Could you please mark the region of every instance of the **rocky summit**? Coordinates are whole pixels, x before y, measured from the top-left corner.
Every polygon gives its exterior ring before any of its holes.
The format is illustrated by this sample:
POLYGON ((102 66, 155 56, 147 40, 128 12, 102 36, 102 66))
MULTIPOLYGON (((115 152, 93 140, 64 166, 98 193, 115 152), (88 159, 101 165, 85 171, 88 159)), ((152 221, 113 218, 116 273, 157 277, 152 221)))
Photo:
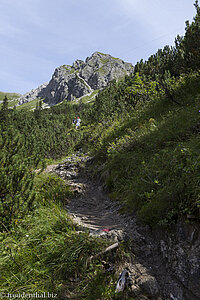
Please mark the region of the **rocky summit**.
POLYGON ((85 62, 81 60, 76 60, 72 66, 68 65, 64 65, 59 67, 55 69, 54 73, 49 83, 41 85, 41 86, 27 93, 19 98, 19 105, 26 103, 37 98, 41 98, 45 102, 51 106, 56 104, 65 100, 71 101, 75 99, 86 95, 90 95, 93 91, 101 89, 114 79, 116 80, 132 73, 134 69, 133 64, 125 62, 119 58, 115 58, 108 54, 104 54, 99 52, 94 52, 91 56, 86 58, 85 62))

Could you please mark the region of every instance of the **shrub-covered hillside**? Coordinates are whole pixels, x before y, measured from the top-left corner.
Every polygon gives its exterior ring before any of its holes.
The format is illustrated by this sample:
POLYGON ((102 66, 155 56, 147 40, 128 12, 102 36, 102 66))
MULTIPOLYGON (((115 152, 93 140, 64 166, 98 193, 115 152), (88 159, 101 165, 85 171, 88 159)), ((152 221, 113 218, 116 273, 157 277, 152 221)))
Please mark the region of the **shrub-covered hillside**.
POLYGON ((13 108, 16 104, 17 106, 18 100, 18 99, 20 96, 20 94, 14 93, 10 93, 0 92, 0 108, 2 107, 3 101, 6 98, 8 101, 8 107, 9 107, 13 108))
MULTIPOLYGON (((108 243, 92 238, 86 233, 80 233, 68 216, 64 205, 73 196, 65 182, 56 176, 37 173, 36 169, 43 169, 46 165, 61 159, 77 151, 88 152, 93 156, 91 172, 100 176, 106 183, 111 198, 122 203, 122 211, 136 215, 143 224, 148 224, 152 227, 166 226, 176 222, 179 218, 199 220, 200 214, 200 67, 200 9, 197 1, 194 2, 197 12, 192 23, 186 23, 185 37, 177 37, 174 47, 166 47, 150 57, 147 61, 139 61, 135 68, 135 73, 118 81, 113 81, 105 88, 99 92, 93 104, 64 102, 57 106, 43 109, 40 101, 33 112, 23 108, 19 110, 9 107, 7 98, 3 95, 0 113, 0 226, 1 254, 0 258, 1 288, 3 293, 15 293, 33 291, 58 293, 61 300, 64 289, 72 299, 92 299, 94 289, 96 299, 114 299, 113 276, 106 277, 97 261, 88 267, 87 259, 101 250, 108 243), (78 115, 82 120, 80 128, 76 130, 71 120, 78 115), (85 291, 84 286, 89 287, 85 291)), ((121 249, 119 255, 123 255, 125 250, 121 249)))
POLYGON ((174 101, 168 97, 163 89, 151 93, 146 101, 134 100, 134 109, 115 115, 105 122, 101 121, 92 127, 92 135, 88 135, 88 145, 96 158, 96 162, 109 187, 111 197, 120 201, 123 205, 125 211, 136 212, 142 221, 153 226, 158 224, 162 225, 176 221, 179 216, 193 215, 199 219, 200 191, 199 183, 200 141, 199 137, 200 123, 200 73, 193 72, 187 75, 181 75, 178 80, 170 79, 170 86, 174 101))
POLYGON ((124 80, 117 82, 113 82, 106 88, 98 94, 90 116, 93 123, 88 134, 87 145, 93 153, 110 190, 111 197, 123 203, 124 210, 136 212, 141 221, 154 226, 158 224, 162 225, 176 221, 179 216, 189 216, 199 219, 200 192, 199 181, 200 146, 199 141, 200 119, 200 71, 198 63, 200 59, 199 45, 200 29, 200 9, 196 0, 195 5, 197 12, 192 23, 186 22, 186 32, 184 37, 177 37, 174 47, 166 47, 150 57, 148 61, 138 63, 135 68, 135 74, 131 76, 126 76, 124 80))

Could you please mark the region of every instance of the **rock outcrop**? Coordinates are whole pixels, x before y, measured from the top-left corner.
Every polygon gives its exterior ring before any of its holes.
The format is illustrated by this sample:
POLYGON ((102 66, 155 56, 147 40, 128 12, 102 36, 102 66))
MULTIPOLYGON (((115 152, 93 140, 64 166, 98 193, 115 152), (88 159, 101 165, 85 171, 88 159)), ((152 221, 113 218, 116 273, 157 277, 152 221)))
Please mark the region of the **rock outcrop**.
POLYGON ((49 83, 45 83, 43 84, 37 88, 35 89, 33 89, 25 94, 19 97, 19 101, 18 104, 21 105, 25 103, 40 97, 43 98, 42 93, 45 89, 48 84, 49 83), (37 95, 41 94, 40 95, 40 96, 37 95))
POLYGON ((112 57, 111 55, 105 54, 98 52, 94 52, 91 56, 86 58, 85 62, 81 60, 76 60, 72 66, 68 65, 64 65, 57 68, 48 84, 42 85, 36 89, 29 92, 19 98, 19 104, 22 104, 37 98, 41 98, 50 105, 54 105, 66 99, 66 100, 70 101, 76 98, 79 98, 85 95, 91 94, 94 90, 101 89, 114 79, 116 80, 132 73, 134 69, 133 65, 122 60, 117 58, 112 57))
POLYGON ((195 300, 200 299, 200 291, 199 287, 200 281, 200 230, 199 223, 194 221, 189 223, 178 221, 177 224, 173 226, 171 232, 165 232, 165 235, 160 236, 160 249, 158 249, 161 254, 163 263, 168 275, 165 276, 165 284, 163 293, 166 295, 171 295, 171 299, 186 300, 195 300))

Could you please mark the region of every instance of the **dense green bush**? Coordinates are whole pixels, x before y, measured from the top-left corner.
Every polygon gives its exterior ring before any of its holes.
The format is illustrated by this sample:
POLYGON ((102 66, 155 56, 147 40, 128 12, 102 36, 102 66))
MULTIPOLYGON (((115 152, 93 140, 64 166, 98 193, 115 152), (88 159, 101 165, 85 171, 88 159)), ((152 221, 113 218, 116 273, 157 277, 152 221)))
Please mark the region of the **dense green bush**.
POLYGON ((70 291, 71 283, 70 279, 75 279, 84 276, 87 268, 86 262, 88 257, 99 251, 104 244, 102 241, 98 241, 89 237, 88 233, 77 233, 72 222, 69 218, 66 211, 62 210, 59 206, 52 204, 47 207, 41 207, 35 211, 34 215, 28 215, 22 220, 15 225, 15 230, 9 235, 5 233, 0 236, 1 240, 1 255, 0 259, 1 285, 1 292, 6 294, 8 293, 12 294, 27 293, 35 293, 52 292, 58 295, 64 289, 66 293, 70 291))
POLYGON ((30 171, 32 167, 37 166, 39 161, 39 157, 24 157, 24 137, 17 132, 13 127, 8 127, 6 131, 1 127, 0 144, 0 200, 1 204, 0 209, 0 216, 1 222, 0 227, 4 230, 8 230, 13 222, 17 221, 18 218, 22 218, 33 206, 34 199, 35 195, 33 188, 34 173, 30 171))
POLYGON ((141 221, 154 227, 174 223, 181 216, 193 215, 194 218, 199 219, 200 198, 200 136, 200 109, 199 36, 200 13, 198 2, 195 1, 197 12, 193 22, 186 24, 186 33, 184 37, 177 37, 174 47, 166 47, 150 57, 146 62, 141 61, 136 65, 134 75, 128 76, 118 82, 114 81, 99 93, 93 106, 83 103, 79 104, 64 103, 44 110, 39 103, 34 111, 9 109, 9 104, 3 93, 4 101, 0 110, 0 239, 0 254, 1 292, 5 293, 38 292, 55 292, 62 299, 63 293, 72 299, 90 299, 95 295, 96 299, 114 299, 114 275, 104 276, 101 263, 95 262, 88 267, 86 262, 89 257, 97 252, 105 245, 103 241, 91 238, 87 232, 78 233, 63 206, 72 195, 66 183, 55 175, 38 173, 34 170, 44 166, 44 160, 63 157, 81 148, 95 157, 90 169, 94 172, 100 172, 110 191, 110 197, 121 202, 124 210, 137 215, 141 221), (80 116, 82 123, 80 129, 76 130, 71 124, 74 116, 80 116))
MULTIPOLYGON (((95 295, 96 299, 113 299, 116 282, 114 274, 105 274, 101 263, 98 259, 90 262, 89 258, 93 255, 102 251, 102 248, 108 246, 108 241, 95 238, 90 236, 88 231, 82 232, 73 223, 66 210, 58 200, 67 201, 71 195, 68 188, 64 183, 64 181, 54 175, 41 173, 36 175, 34 185, 39 203, 33 212, 28 214, 22 219, 18 220, 9 232, 5 231, 0 234, 0 270, 1 276, 0 281, 1 291, 2 295, 15 294, 31 294, 53 293, 57 299, 62 299, 68 297, 71 299, 89 299, 95 295)), ((125 249, 124 247, 117 252, 116 259, 124 255, 125 249)), ((113 256, 113 263, 115 259, 113 256)))
POLYGON ((37 176, 36 177, 34 183, 37 200, 40 204, 47 205, 49 205, 49 201, 51 203, 52 201, 58 204, 64 205, 62 206, 66 205, 67 201, 72 197, 72 194, 68 185, 66 185, 65 181, 56 175, 54 174, 42 173, 37 176))
POLYGON ((136 211, 142 222, 148 223, 153 226, 168 224, 177 220, 180 215, 194 214, 198 219, 199 215, 199 162, 200 155, 199 150, 199 135, 200 79, 199 74, 194 72, 190 74, 182 76, 179 79, 167 81, 170 87, 175 99, 179 104, 173 101, 169 101, 168 97, 161 92, 159 98, 158 96, 147 102, 138 102, 134 110, 116 117, 104 124, 99 124, 95 127, 88 141, 92 152, 96 158, 96 163, 105 178, 113 199, 120 199, 126 211, 136 211))

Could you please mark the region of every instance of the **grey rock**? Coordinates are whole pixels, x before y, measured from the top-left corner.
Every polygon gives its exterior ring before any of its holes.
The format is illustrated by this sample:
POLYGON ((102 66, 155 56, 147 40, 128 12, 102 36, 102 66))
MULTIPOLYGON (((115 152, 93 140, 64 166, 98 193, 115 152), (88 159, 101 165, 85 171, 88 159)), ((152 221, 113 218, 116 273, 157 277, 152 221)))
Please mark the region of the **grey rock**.
POLYGON ((132 73, 134 69, 133 64, 125 62, 121 59, 115 58, 108 54, 104 54, 99 52, 95 52, 89 57, 87 57, 85 62, 81 60, 76 60, 72 66, 68 65, 64 65, 56 68, 52 77, 48 84, 45 84, 31 91, 20 97, 19 101, 19 105, 37 98, 42 98, 47 104, 51 106, 61 102, 65 100, 70 101, 91 94, 94 90, 101 89, 106 86, 109 82, 113 80, 117 80, 123 77, 132 73))
POLYGON ((91 89, 89 85, 85 81, 83 77, 82 79, 73 67, 67 68, 64 66, 60 66, 62 67, 57 68, 54 73, 51 80, 50 81, 45 90, 45 95, 44 100, 50 105, 54 105, 66 99, 66 100, 70 101, 74 99, 74 98, 78 98, 91 92, 91 89))
POLYGON ((188 300, 195 300, 200 299, 200 288, 199 290, 200 277, 200 228, 198 223, 186 223, 180 220, 175 226, 171 228, 172 230, 168 232, 162 233, 162 239, 160 239, 158 251, 160 252, 162 259, 162 264, 165 265, 165 271, 168 275, 163 291, 163 293, 167 300, 167 296, 171 295, 169 299, 188 300))
POLYGON ((160 293, 159 286, 157 281, 155 277, 151 275, 147 269, 141 264, 139 262, 135 262, 135 264, 127 264, 129 271, 131 287, 131 290, 135 296, 139 299, 143 299, 144 298, 141 297, 147 296, 144 299, 149 299, 155 300, 159 299, 160 293))
POLYGON ((144 292, 150 297, 153 299, 156 299, 159 295, 159 291, 158 284, 155 278, 156 277, 154 277, 150 275, 143 275, 137 280, 137 284, 141 289, 144 292))
POLYGON ((111 55, 99 53, 100 52, 95 52, 92 56, 87 58, 86 61, 86 66, 81 70, 81 74, 88 82, 92 89, 100 89, 106 86, 110 81, 114 79, 117 80, 122 77, 123 77, 127 74, 131 74, 132 71, 133 73, 133 65, 130 63, 124 62, 123 60, 114 58, 111 55), (93 70, 93 72, 90 71, 93 70))
POLYGON ((20 97, 19 96, 19 100, 18 104, 21 105, 28 102, 36 99, 37 98, 42 98, 44 97, 44 93, 45 89, 48 84, 49 83, 45 83, 43 84, 37 88, 35 89, 33 89, 29 92, 28 92, 20 97))

